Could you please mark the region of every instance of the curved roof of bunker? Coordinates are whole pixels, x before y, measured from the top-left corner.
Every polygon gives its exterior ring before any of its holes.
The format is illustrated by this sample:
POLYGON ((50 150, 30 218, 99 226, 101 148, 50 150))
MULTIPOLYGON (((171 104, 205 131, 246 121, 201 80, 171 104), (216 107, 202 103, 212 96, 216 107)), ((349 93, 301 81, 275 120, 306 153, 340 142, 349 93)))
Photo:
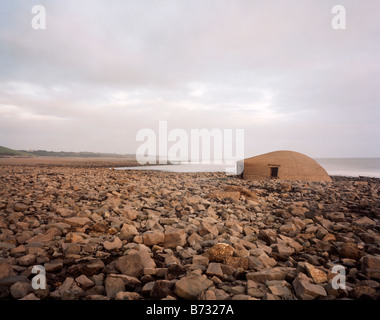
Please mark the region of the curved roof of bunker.
POLYGON ((301 153, 292 151, 276 151, 245 159, 244 164, 243 179, 248 180, 265 180, 271 178, 271 167, 278 167, 278 179, 285 180, 314 181, 324 181, 331 182, 332 180, 323 167, 313 159, 301 153))

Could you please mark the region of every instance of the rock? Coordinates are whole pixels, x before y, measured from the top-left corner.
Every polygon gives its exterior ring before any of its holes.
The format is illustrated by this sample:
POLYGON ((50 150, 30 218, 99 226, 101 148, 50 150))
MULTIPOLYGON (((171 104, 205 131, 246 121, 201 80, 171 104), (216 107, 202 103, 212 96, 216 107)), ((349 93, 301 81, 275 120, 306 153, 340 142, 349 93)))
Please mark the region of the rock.
POLYGON ((291 296, 292 294, 290 290, 285 286, 279 285, 270 285, 272 286, 268 286, 268 288, 271 292, 274 295, 282 297, 283 296, 291 296))
POLYGON ((274 244, 276 242, 277 232, 271 229, 266 229, 264 230, 260 230, 258 238, 261 240, 263 240, 268 245, 274 244))
POLYGON ((56 211, 57 214, 65 218, 72 217, 76 215, 75 211, 67 208, 57 208, 56 211))
POLYGON ((221 268, 220 263, 213 263, 213 262, 209 264, 206 273, 206 275, 211 277, 214 276, 222 277, 223 276, 223 272, 221 268))
POLYGON ((30 266, 34 264, 36 260, 36 256, 32 254, 28 254, 19 258, 19 262, 18 262, 20 266, 26 266, 24 267, 30 266))
POLYGON ((184 299, 189 300, 196 300, 201 293, 210 287, 214 283, 208 279, 204 276, 196 275, 190 275, 182 278, 175 283, 175 288, 174 290, 175 294, 184 299))
POLYGON ((329 219, 332 221, 337 222, 341 222, 345 221, 345 217, 343 212, 332 212, 328 214, 329 219))
POLYGON ((139 234, 135 226, 127 224, 124 224, 121 230, 120 231, 119 238, 122 240, 132 241, 133 237, 139 234))
POLYGON ((104 248, 108 251, 117 250, 122 248, 122 241, 117 237, 116 236, 112 242, 108 241, 105 241, 103 244, 104 248))
POLYGON ((354 220, 354 224, 359 226, 365 229, 376 225, 376 223, 368 217, 365 216, 361 218, 355 221, 354 220))
POLYGON ((177 264, 171 264, 168 268, 164 279, 171 280, 175 279, 186 273, 186 269, 182 266, 177 264))
POLYGON ((210 261, 220 262, 224 262, 225 258, 233 256, 234 250, 230 245, 223 243, 217 243, 217 244, 210 248, 207 252, 208 257, 210 261))
POLYGON ((371 279, 378 280, 379 282, 380 278, 380 256, 366 255, 361 260, 361 269, 364 274, 371 279))
POLYGON ((131 207, 125 206, 123 210, 120 211, 121 214, 125 217, 130 220, 136 220, 139 214, 139 212, 131 207))
POLYGON ((70 277, 66 277, 66 278, 62 284, 62 285, 59 286, 57 290, 56 290, 50 294, 50 297, 54 299, 61 299, 63 295, 64 292, 69 290, 73 284, 74 282, 74 278, 70 277))
POLYGON ((156 266, 154 261, 147 252, 143 251, 139 251, 136 253, 131 253, 125 256, 120 257, 117 261, 116 264, 117 269, 123 274, 132 276, 137 277, 142 276, 145 268, 155 268, 156 266))
POLYGON ((195 265, 200 265, 207 266, 209 263, 209 258, 205 256, 201 255, 196 255, 192 257, 192 263, 195 265))
POLYGON ((120 274, 110 274, 109 276, 116 278, 119 278, 123 280, 125 287, 126 290, 133 290, 137 287, 141 285, 141 281, 138 278, 131 276, 120 274))
POLYGON ((57 261, 51 261, 44 264, 45 271, 48 272, 59 272, 63 267, 63 262, 59 260, 55 260, 57 261))
POLYGON ((214 236, 215 237, 217 237, 219 232, 216 226, 210 223, 202 221, 199 226, 198 231, 199 235, 203 237, 204 236, 208 234, 210 234, 214 236))
POLYGON ((160 244, 164 243, 164 233, 159 231, 146 231, 142 236, 143 239, 143 243, 148 246, 151 246, 160 244))
POLYGON ((327 294, 325 290, 322 286, 310 283, 308 278, 303 273, 299 273, 295 279, 294 278, 293 285, 294 289, 298 297, 302 300, 314 300, 314 299, 327 296, 327 294))
POLYGON ((305 263, 305 266, 307 273, 313 280, 316 284, 327 282, 328 278, 327 279, 327 274, 321 270, 308 263, 305 263))
POLYGON ((24 297, 18 300, 33 300, 31 301, 36 300, 41 300, 41 299, 37 297, 34 293, 31 293, 29 294, 24 297))
POLYGON ((107 298, 111 299, 115 299, 117 293, 125 290, 125 286, 123 280, 120 278, 111 277, 107 277, 105 281, 105 288, 107 296, 107 298))
POLYGON ((98 259, 92 259, 87 263, 83 264, 80 268, 81 273, 87 276, 92 276, 97 274, 101 272, 105 266, 102 260, 98 259))
POLYGON ((0 279, 5 278, 10 276, 15 275, 13 269, 9 263, 3 262, 1 263, 0 264, 0 279))
POLYGON ((361 256, 361 253, 356 244, 352 243, 343 243, 341 246, 339 251, 342 258, 347 258, 355 260, 359 260, 361 256))
POLYGON ((32 291, 32 287, 30 283, 26 282, 19 282, 21 281, 14 283, 10 288, 10 292, 13 298, 18 299, 22 298, 26 296, 32 291))
POLYGON ((249 261, 247 257, 231 257, 231 256, 224 259, 224 262, 226 265, 234 267, 235 269, 240 268, 247 270, 249 265, 249 261))
POLYGON ((182 229, 177 229, 169 226, 165 231, 164 238, 164 247, 167 248, 175 248, 178 246, 184 246, 186 243, 186 234, 184 230, 182 229))
POLYGON ((8 297, 9 293, 10 293, 8 287, 6 286, 0 285, 0 299, 4 299, 8 297))
POLYGON ((57 228, 54 227, 49 229, 43 234, 39 234, 27 240, 26 242, 29 244, 36 242, 38 242, 45 243, 53 240, 54 238, 55 237, 61 235, 62 232, 57 228))
POLYGON ((368 286, 356 286, 349 292, 349 296, 354 299, 359 300, 377 300, 380 298, 380 294, 377 293, 376 289, 372 288, 368 286))
POLYGON ((156 300, 165 298, 168 296, 173 294, 174 281, 164 280, 158 280, 156 281, 155 281, 150 292, 150 294, 151 298, 156 300))
POLYGON ((261 271, 247 273, 246 276, 247 280, 252 280, 256 282, 260 282, 265 283, 265 281, 272 280, 283 280, 286 278, 287 274, 286 270, 277 267, 275 268, 269 269, 261 271))
POLYGON ((84 275, 82 275, 78 277, 74 280, 78 283, 79 286, 85 290, 86 290, 94 286, 95 284, 95 283, 84 275))
POLYGON ((21 203, 15 203, 13 207, 14 210, 18 212, 22 212, 26 211, 29 207, 28 205, 21 203))
POLYGON ((142 294, 145 295, 150 295, 153 288, 155 284, 155 281, 151 281, 151 282, 146 283, 143 287, 141 291, 142 294))
POLYGON ((271 246, 273 248, 274 252, 276 252, 285 257, 288 257, 292 255, 295 251, 292 247, 282 244, 275 244, 271 246))
POLYGON ((86 217, 71 217, 63 220, 63 222, 68 224, 74 227, 85 227, 83 226, 88 225, 92 222, 86 217))
POLYGON ((214 199, 231 199, 237 201, 240 199, 240 192, 236 191, 214 191, 205 196, 207 197, 205 198, 214 199))
POLYGON ((71 254, 78 255, 81 251, 81 245, 80 245, 76 243, 63 243, 62 246, 62 248, 65 254, 71 254))
POLYGON ((118 292, 116 295, 115 300, 137 300, 141 299, 141 295, 139 293, 135 292, 118 292))

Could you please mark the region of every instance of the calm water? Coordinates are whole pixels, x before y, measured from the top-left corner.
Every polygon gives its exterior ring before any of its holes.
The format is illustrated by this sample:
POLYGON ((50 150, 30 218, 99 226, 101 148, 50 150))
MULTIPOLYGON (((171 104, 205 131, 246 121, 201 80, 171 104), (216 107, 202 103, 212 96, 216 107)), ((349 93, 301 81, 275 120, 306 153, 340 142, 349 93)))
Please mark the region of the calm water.
MULTIPOLYGON (((360 176, 375 177, 380 178, 380 158, 320 158, 315 160, 322 165, 329 175, 351 176, 356 177, 360 176)), ((144 167, 128 167, 116 168, 114 169, 131 170, 153 170, 175 172, 226 172, 226 165, 218 165, 212 164, 208 165, 200 164, 182 164, 180 165, 164 165, 144 167)), ((231 166, 227 167, 231 169, 231 166)))

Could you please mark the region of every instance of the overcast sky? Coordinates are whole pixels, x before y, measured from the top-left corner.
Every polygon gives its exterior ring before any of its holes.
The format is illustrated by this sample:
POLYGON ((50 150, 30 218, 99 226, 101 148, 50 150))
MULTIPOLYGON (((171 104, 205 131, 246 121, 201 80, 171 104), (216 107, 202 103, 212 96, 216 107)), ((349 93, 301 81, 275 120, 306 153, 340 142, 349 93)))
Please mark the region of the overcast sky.
POLYGON ((45 149, 50 150, 134 153, 141 142, 136 142, 136 133, 143 128, 158 129, 158 120, 167 120, 169 129, 181 128, 186 130, 207 128, 245 129, 245 153, 246 157, 276 150, 295 150, 313 157, 380 157, 379 139, 380 135, 380 1, 278 0, 157 0, 99 1, 95 0, 37 1, 0 0, 0 145, 16 149, 45 149), (30 10, 36 3, 46 7, 46 30, 34 30, 31 26, 33 15, 30 10), (346 10, 346 30, 333 30, 331 7, 342 3, 346 10))

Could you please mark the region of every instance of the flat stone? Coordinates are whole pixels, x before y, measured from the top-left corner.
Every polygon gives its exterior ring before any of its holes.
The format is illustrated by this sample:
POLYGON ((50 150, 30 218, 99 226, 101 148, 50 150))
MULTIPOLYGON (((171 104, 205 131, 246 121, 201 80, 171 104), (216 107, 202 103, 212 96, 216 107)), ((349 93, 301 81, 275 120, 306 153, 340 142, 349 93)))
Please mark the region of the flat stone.
POLYGON ((0 279, 14 275, 16 275, 15 274, 12 267, 9 263, 3 262, 1 262, 0 265, 0 279))
POLYGON ((20 266, 26 266, 24 267, 30 266, 34 264, 36 260, 36 256, 33 254, 27 254, 27 255, 20 257, 18 262, 20 266))
POLYGON ((122 241, 117 237, 116 236, 112 242, 108 241, 105 241, 103 244, 104 248, 108 251, 117 250, 122 248, 122 241))
POLYGON ((184 246, 187 242, 186 238, 186 234, 184 230, 182 229, 177 229, 169 226, 165 231, 164 238, 164 247, 167 248, 175 248, 178 246, 184 246))
POLYGON ((189 275, 182 278, 175 283, 175 291, 174 289, 175 294, 184 299, 189 300, 196 300, 199 295, 213 284, 213 282, 204 276, 193 275, 189 275))
POLYGON ((371 279, 378 280, 379 282, 380 278, 380 256, 369 255, 365 255, 361 260, 361 269, 364 273, 366 275, 371 279))
POLYGON ((146 231, 142 236, 144 245, 151 246, 160 244, 164 243, 164 241, 165 237, 163 232, 157 231, 146 231))
POLYGON ((15 203, 13 207, 14 210, 18 212, 22 212, 26 211, 29 207, 28 205, 21 203, 15 203))
POLYGON ((209 264, 206 273, 206 275, 211 277, 214 276, 222 277, 223 276, 223 272, 220 263, 215 263, 213 262, 209 264))
POLYGON ((63 220, 63 222, 69 224, 70 226, 77 227, 85 227, 83 226, 88 225, 92 222, 91 221, 89 218, 85 217, 71 217, 63 220))
POLYGON ((136 253, 131 253, 125 256, 120 257, 116 262, 116 266, 119 271, 124 274, 136 277, 142 276, 144 273, 144 268, 155 268, 156 266, 154 261, 147 252, 143 251, 139 251, 136 253))
POLYGON ((278 268, 274 268, 270 269, 261 271, 247 273, 246 276, 247 280, 253 280, 253 281, 265 283, 265 281, 272 280, 283 280, 287 277, 287 272, 282 269, 278 268))
POLYGON ((78 283, 79 286, 85 290, 86 290, 94 286, 96 284, 86 276, 84 275, 82 275, 78 277, 74 280, 78 283))
POLYGON ((121 291, 116 294, 115 300, 138 300, 142 298, 140 294, 136 292, 121 292, 121 291))
POLYGON ((155 281, 150 292, 150 295, 152 299, 162 299, 167 297, 168 296, 173 294, 174 284, 174 282, 170 280, 159 280, 155 281))
POLYGON ((18 299, 22 298, 29 294, 32 290, 32 287, 30 283, 26 282, 15 282, 10 288, 10 292, 13 298, 18 299))
POLYGON ((59 260, 55 260, 57 261, 51 261, 44 264, 45 271, 48 272, 59 272, 63 267, 63 261, 59 260))
POLYGON ((307 273, 313 280, 316 284, 327 282, 328 280, 327 274, 321 270, 308 263, 305 263, 305 266, 307 273))
POLYGON ((298 297, 302 300, 313 300, 320 297, 325 297, 327 294, 325 290, 322 286, 310 283, 305 275, 301 273, 299 273, 293 282, 293 286, 296 293, 298 297))
POLYGON ((123 280, 120 278, 111 277, 107 277, 105 281, 105 289, 107 296, 107 298, 111 299, 115 299, 118 292, 123 291, 125 290, 125 286, 123 280))

